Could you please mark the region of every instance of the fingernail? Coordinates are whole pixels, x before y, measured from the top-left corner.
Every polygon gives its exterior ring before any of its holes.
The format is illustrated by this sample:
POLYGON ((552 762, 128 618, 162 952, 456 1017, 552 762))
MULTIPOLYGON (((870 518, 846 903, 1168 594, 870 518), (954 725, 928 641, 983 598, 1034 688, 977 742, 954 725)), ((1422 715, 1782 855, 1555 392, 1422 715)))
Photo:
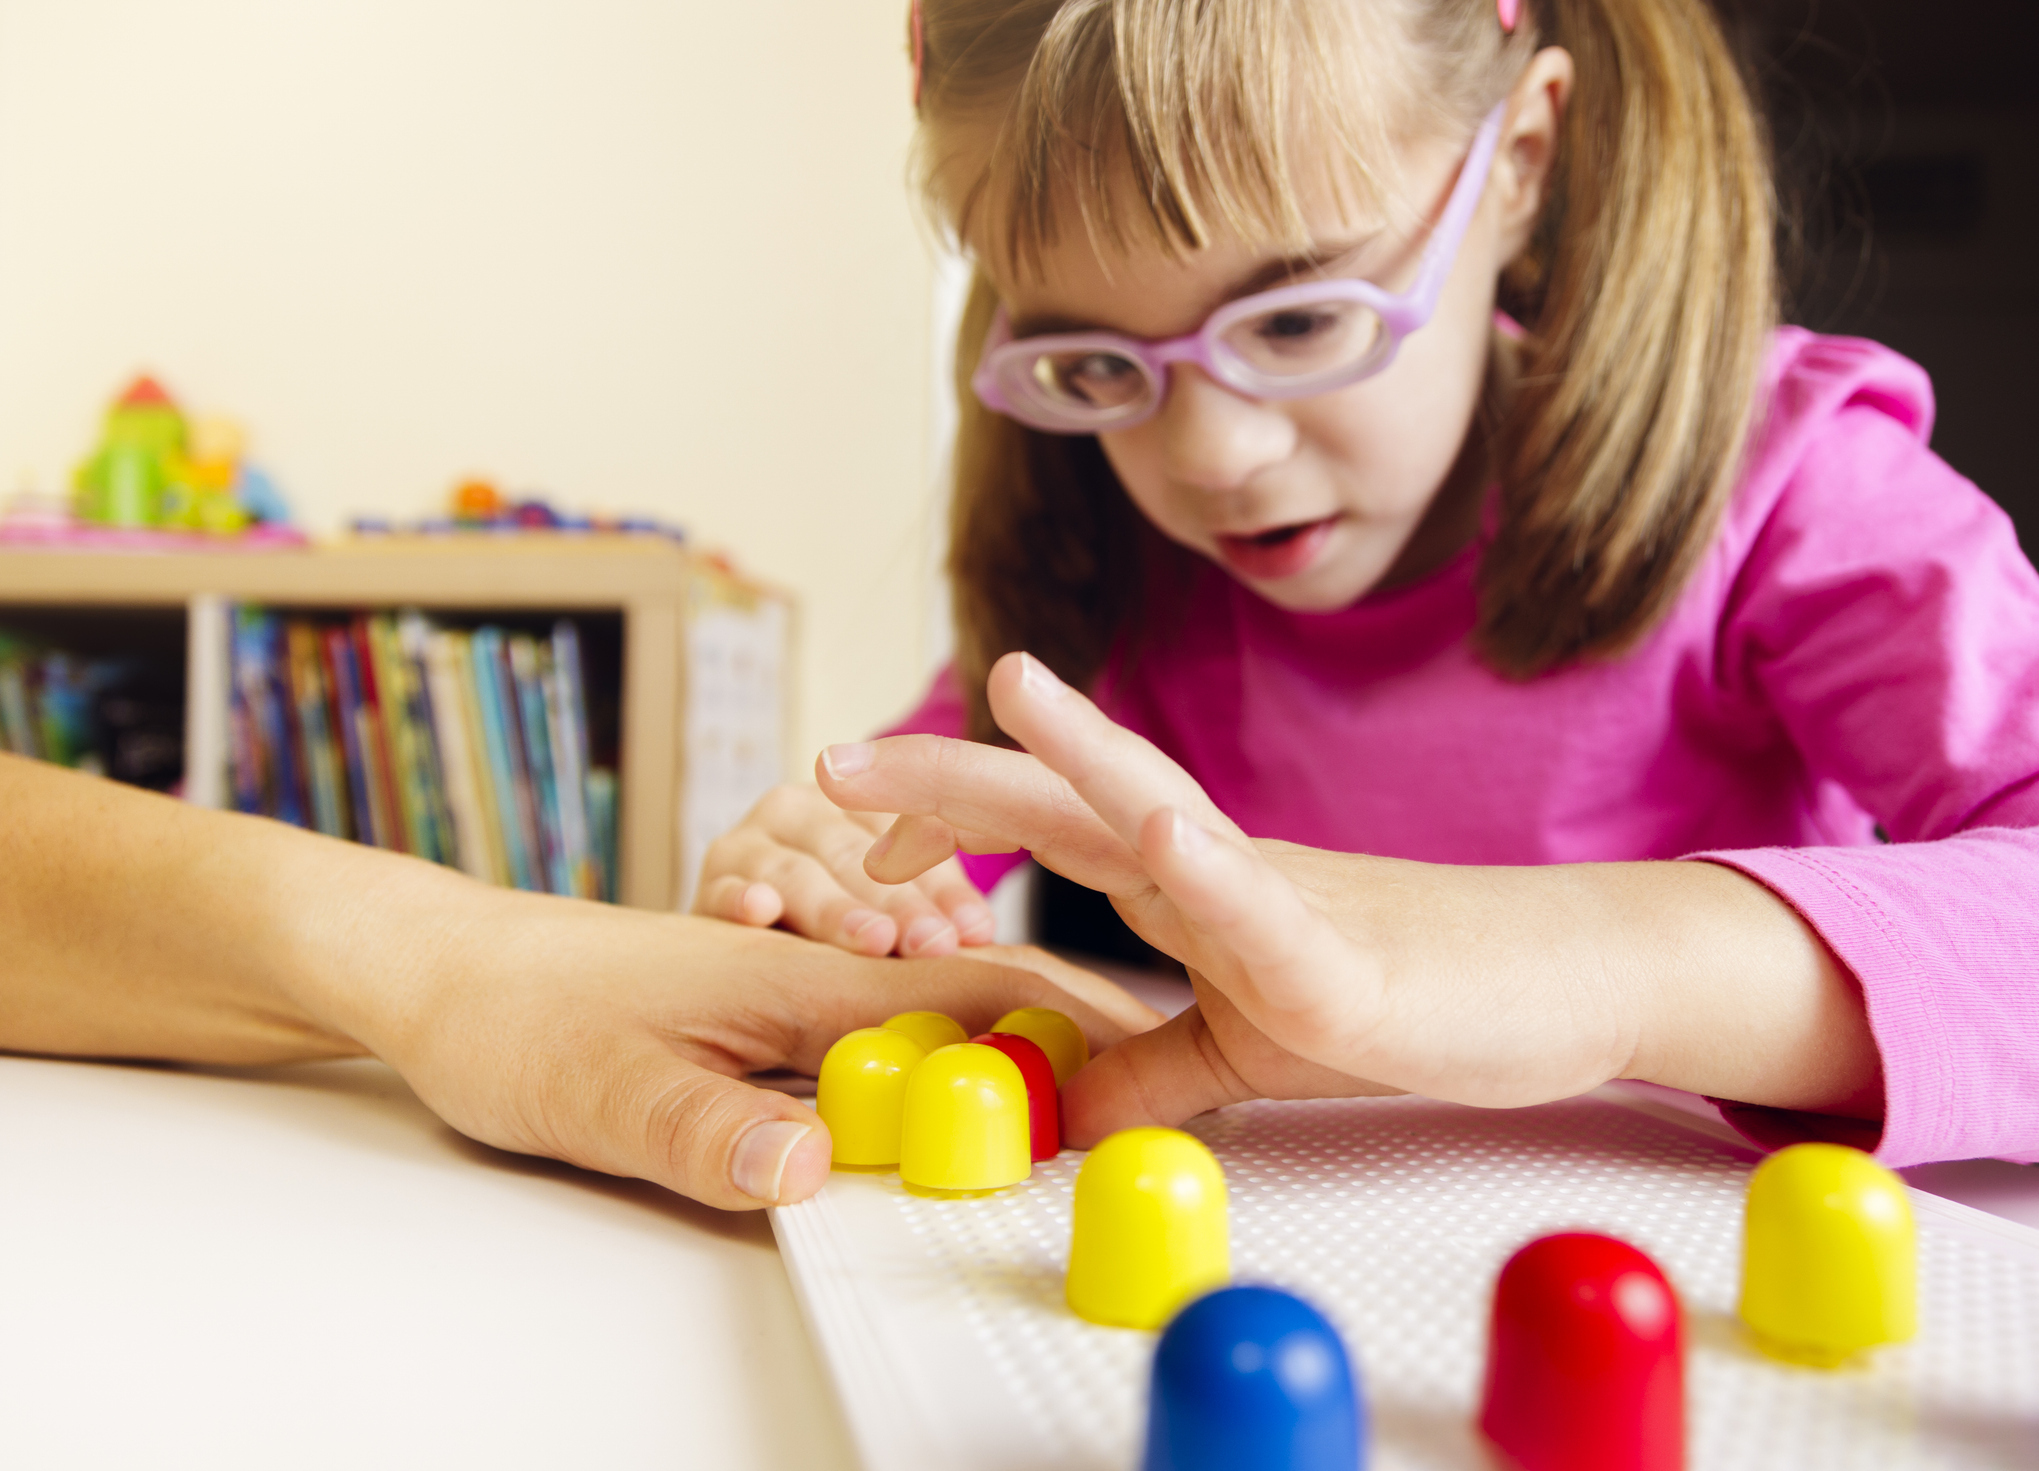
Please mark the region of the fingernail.
POLYGON ((731 1169, 733 1184, 742 1194, 768 1204, 776 1203, 785 1166, 793 1151, 812 1130, 811 1125, 785 1120, 774 1120, 755 1125, 740 1138, 734 1152, 731 1169))
POLYGON ((1030 654, 1022 653, 1021 658, 1022 681, 1023 687, 1044 698, 1058 698, 1068 691, 1068 686, 1055 675, 1046 665, 1030 654))
POLYGON ((1171 832, 1171 842, 1178 851, 1188 855, 1198 855, 1207 850, 1211 841, 1210 835, 1200 826, 1189 821, 1180 811, 1172 813, 1171 832))
POLYGON ((868 769, 873 763, 875 747, 871 742, 832 745, 826 748, 822 755, 823 765, 832 778, 840 780, 860 773, 868 769))
POLYGON ((995 927, 995 918, 992 911, 987 905, 972 902, 962 905, 950 916, 960 935, 995 927))
POLYGON ((946 934, 952 934, 952 927, 947 921, 930 916, 923 916, 908 927, 903 938, 902 949, 908 955, 915 954, 946 934))
POLYGON ((857 908, 845 914, 842 921, 842 926, 845 933, 853 939, 857 938, 874 923, 882 920, 884 916, 878 912, 864 908, 857 908))

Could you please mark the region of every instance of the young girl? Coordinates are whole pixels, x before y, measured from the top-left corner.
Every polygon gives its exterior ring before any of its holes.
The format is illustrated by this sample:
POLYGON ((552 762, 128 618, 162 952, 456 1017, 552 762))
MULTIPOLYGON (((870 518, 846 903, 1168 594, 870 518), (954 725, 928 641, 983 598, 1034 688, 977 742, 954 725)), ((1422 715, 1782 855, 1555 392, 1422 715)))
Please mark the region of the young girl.
POLYGON ((1408 1089, 1484 1104, 1530 1103, 1629 1075, 1712 1093, 1761 1138, 1816 1131, 1875 1145, 1887 1161, 2039 1153, 2039 582, 2001 512, 1926 449, 1933 407, 1924 374, 1879 346, 1777 327, 1767 147, 1745 84, 1706 0, 922 0, 913 21, 927 193, 979 266, 965 329, 953 549, 960 657, 902 731, 1022 744, 1033 756, 922 735, 829 751, 820 774, 838 817, 811 790, 778 793, 719 852, 704 904, 857 948, 935 949, 983 938, 986 923, 949 852, 1014 847, 1111 894, 1130 923, 1196 973, 1197 1010, 1116 1050, 1072 1090, 1078 1136, 1247 1096, 1408 1089))

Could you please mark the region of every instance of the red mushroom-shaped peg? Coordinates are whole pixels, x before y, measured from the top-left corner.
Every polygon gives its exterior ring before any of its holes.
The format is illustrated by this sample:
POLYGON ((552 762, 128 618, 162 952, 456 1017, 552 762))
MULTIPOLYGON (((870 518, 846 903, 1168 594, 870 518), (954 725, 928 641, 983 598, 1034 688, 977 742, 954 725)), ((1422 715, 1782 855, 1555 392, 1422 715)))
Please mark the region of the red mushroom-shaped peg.
POLYGON ((1683 1339, 1679 1303, 1663 1273, 1647 1255, 1625 1242, 1597 1234, 1573 1233, 1544 1237, 1520 1249, 1503 1268, 1495 1289, 1480 1429, 1518 1471, 1681 1471, 1684 1466, 1683 1339))
POLYGON ((1018 1068, 1025 1083, 1029 1107, 1031 1161, 1039 1162, 1055 1158, 1062 1146, 1058 1088, 1053 1066, 1044 1050, 1030 1039, 1013 1034, 989 1033, 970 1039, 975 1043, 995 1048, 1011 1059, 1018 1068))

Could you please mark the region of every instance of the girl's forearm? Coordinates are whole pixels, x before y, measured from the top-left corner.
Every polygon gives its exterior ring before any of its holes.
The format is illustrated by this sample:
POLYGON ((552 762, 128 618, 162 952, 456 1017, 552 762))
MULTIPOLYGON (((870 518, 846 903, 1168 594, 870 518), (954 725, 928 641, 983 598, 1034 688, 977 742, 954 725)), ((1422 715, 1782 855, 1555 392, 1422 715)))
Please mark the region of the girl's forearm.
POLYGON ((387 923, 410 910, 440 906, 452 920, 478 886, 431 865, 304 833, 266 820, 194 809, 177 801, 15 758, 0 757, 0 1049, 73 1055, 158 1058, 221 1063, 267 1063, 361 1053, 374 1026, 358 987, 338 984, 341 971, 378 976, 377 993, 400 997, 430 958, 418 952, 438 927, 387 923))
POLYGON ((1627 1060, 1619 1075, 1753 1104, 1872 1117, 1882 1113, 1881 1063, 1858 986, 1813 929, 1773 892, 1732 869, 1701 860, 1459 870, 1476 884, 1493 883, 1507 893, 1490 893, 1515 919, 1497 935, 1512 954, 1509 971, 1555 964, 1573 973, 1575 994, 1600 994, 1620 1021, 1627 1060))

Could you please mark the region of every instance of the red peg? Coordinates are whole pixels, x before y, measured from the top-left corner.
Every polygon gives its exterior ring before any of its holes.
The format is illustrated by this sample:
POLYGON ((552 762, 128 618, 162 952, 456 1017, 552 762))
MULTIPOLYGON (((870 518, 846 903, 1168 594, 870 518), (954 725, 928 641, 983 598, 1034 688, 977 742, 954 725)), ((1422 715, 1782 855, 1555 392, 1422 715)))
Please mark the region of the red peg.
POLYGON ((1496 1284, 1480 1428, 1518 1471, 1681 1471, 1684 1466, 1683 1347, 1679 1303, 1663 1273, 1647 1255, 1623 1241, 1595 1234, 1571 1233, 1544 1237, 1520 1249, 1504 1267, 1496 1284))
POLYGON ((976 1043, 992 1047, 1004 1053, 1019 1069, 1028 1094, 1032 1161, 1037 1162, 1055 1158, 1062 1146, 1058 1090, 1052 1065, 1043 1049, 1028 1038, 1006 1033, 986 1033, 971 1040, 976 1043))

